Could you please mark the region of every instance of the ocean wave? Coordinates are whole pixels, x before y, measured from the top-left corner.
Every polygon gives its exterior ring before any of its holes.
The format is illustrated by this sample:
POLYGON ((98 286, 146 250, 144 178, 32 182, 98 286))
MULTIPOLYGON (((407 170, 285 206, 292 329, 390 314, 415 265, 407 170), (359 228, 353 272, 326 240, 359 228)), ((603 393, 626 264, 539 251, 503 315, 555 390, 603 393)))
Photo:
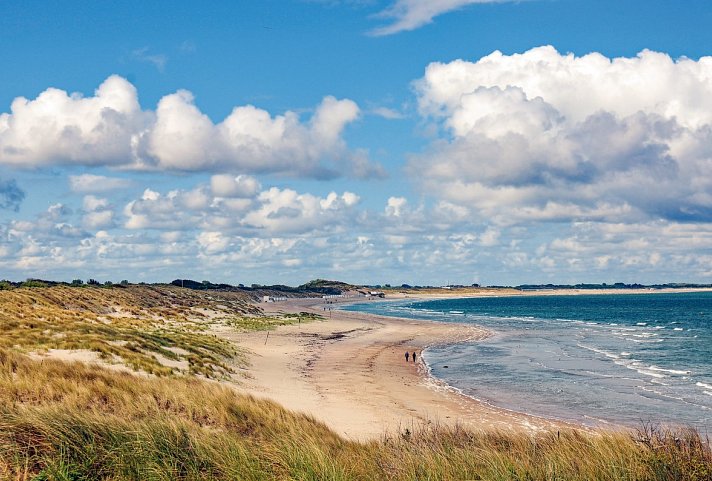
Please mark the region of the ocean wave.
POLYGON ((697 382, 696 385, 696 386, 701 387, 705 389, 709 389, 712 390, 712 385, 701 382, 697 382))
POLYGON ((655 394, 659 397, 673 400, 677 401, 686 402, 683 397, 675 396, 667 392, 663 392, 659 390, 644 386, 642 386, 641 389, 646 392, 655 394))
POLYGON ((619 359, 619 356, 617 354, 607 351, 603 349, 591 346, 587 346, 583 344, 577 342, 577 346, 587 350, 601 354, 611 359, 619 359))
POLYGON ((639 373, 648 376, 656 378, 664 378, 667 377, 663 374, 658 373, 651 371, 647 369, 637 369, 633 367, 632 369, 636 370, 639 373))
POLYGON ((665 372, 678 375, 687 375, 691 374, 691 371, 687 370, 681 370, 669 369, 661 368, 657 366, 651 365, 648 369, 655 371, 665 372))

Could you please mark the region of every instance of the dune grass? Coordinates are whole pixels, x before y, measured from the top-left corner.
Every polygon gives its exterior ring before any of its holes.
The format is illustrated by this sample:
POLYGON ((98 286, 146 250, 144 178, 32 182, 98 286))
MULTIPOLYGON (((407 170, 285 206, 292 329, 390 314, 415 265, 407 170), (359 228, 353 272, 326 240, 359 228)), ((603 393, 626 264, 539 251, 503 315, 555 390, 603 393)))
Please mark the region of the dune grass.
POLYGON ((0 291, 0 347, 25 352, 43 353, 51 350, 96 352, 106 363, 122 364, 138 371, 160 376, 179 374, 201 375, 210 378, 223 378, 246 366, 246 356, 231 343, 211 333, 216 326, 225 325, 237 330, 248 331, 313 320, 319 316, 306 313, 267 316, 242 293, 193 291, 172 286, 82 287, 53 286, 32 288, 18 288, 0 291))
MULTIPOLYGON (((124 364, 136 370, 157 375, 167 375, 177 373, 176 365, 168 365, 164 360, 187 363, 187 374, 198 374, 208 377, 223 377, 231 373, 235 364, 239 365, 243 357, 233 345, 206 331, 209 326, 203 320, 205 314, 185 302, 184 294, 177 289, 133 288, 84 288, 52 287, 50 288, 16 289, 0 292, 0 348, 10 348, 27 352, 44 352, 51 349, 72 351, 86 350, 98 353, 105 362, 124 364)), ((202 300, 203 308, 214 307, 202 300)), ((222 310, 231 308, 220 304, 222 310)))
POLYGON ((229 317, 225 319, 226 324, 240 331, 254 331, 270 329, 281 326, 310 322, 323 319, 323 317, 319 315, 307 312, 302 312, 298 313, 285 313, 276 315, 248 316, 229 317))
POLYGON ((707 480, 712 479, 712 455, 707 444, 693 431, 674 433, 646 429, 634 435, 625 433, 592 435, 575 432, 545 433, 532 437, 524 434, 471 432, 463 429, 432 428, 394 434, 377 441, 360 443, 344 440, 315 419, 284 410, 274 403, 245 396, 218 384, 189 377, 143 378, 82 364, 32 360, 20 354, 0 350, 0 480, 26 480, 410 480, 707 480))

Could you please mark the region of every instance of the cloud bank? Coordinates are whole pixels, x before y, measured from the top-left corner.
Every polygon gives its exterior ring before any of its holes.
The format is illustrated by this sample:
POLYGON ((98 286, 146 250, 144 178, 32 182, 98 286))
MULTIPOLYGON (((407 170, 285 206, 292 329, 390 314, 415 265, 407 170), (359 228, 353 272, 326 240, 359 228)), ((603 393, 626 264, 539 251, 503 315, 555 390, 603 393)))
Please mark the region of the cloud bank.
POLYGON ((195 172, 273 173, 300 177, 325 178, 347 175, 364 178, 384 175, 381 167, 370 164, 365 151, 350 151, 342 137, 343 129, 360 117, 360 109, 354 101, 326 96, 308 121, 302 121, 297 113, 290 111, 275 116, 252 105, 238 106, 222 121, 216 124, 196 106, 192 93, 182 90, 165 96, 159 101, 155 111, 143 110, 139 104, 136 88, 125 79, 114 75, 105 80, 90 98, 52 88, 45 90, 34 101, 19 97, 12 102, 10 113, 0 114, 0 163, 18 167, 32 167, 56 165, 106 166, 126 169, 195 172))
POLYGON ((632 58, 609 59, 595 52, 581 57, 560 54, 552 47, 541 47, 510 56, 495 52, 475 62, 462 61, 429 64, 424 77, 415 83, 421 115, 434 120, 445 134, 427 152, 411 157, 409 167, 425 190, 436 197, 467 207, 500 223, 585 220, 627 222, 658 218, 679 221, 712 221, 712 57, 672 60, 668 55, 646 50, 632 58))

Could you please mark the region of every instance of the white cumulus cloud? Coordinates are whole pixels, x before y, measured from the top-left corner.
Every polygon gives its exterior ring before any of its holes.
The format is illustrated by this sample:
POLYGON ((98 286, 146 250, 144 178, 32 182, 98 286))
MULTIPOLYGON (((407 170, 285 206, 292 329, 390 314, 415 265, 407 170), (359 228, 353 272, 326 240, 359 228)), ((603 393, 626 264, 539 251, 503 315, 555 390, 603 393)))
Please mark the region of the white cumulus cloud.
MULTIPOLYGON (((360 200, 359 196, 347 191, 340 194, 333 192, 323 197, 308 193, 299 193, 291 189, 270 188, 258 192, 259 185, 250 187, 250 192, 243 190, 236 194, 230 184, 228 192, 217 190, 214 185, 209 189, 201 185, 191 190, 174 190, 164 194, 146 188, 141 198, 131 201, 124 207, 125 227, 134 230, 150 229, 167 230, 184 230, 201 229, 208 233, 203 239, 215 245, 216 232, 235 232, 257 236, 271 235, 288 233, 299 234, 324 230, 343 230, 345 226, 352 222, 357 213, 355 209, 360 200), (225 198, 227 193, 236 198, 225 198)), ((93 206, 98 202, 92 199, 89 203, 93 206)), ((239 179, 251 184, 250 179, 239 179)), ((212 252, 216 249, 205 247, 212 252)), ((218 183, 224 180, 220 176, 218 183)))
MULTIPOLYGON (((290 111, 275 116, 252 105, 238 106, 221 122, 215 123, 197 107, 190 92, 183 90, 161 97, 155 111, 143 110, 139 103, 136 88, 124 78, 114 75, 103 82, 90 98, 53 88, 46 89, 34 101, 19 97, 13 101, 9 113, 0 113, 0 163, 21 167, 60 165, 106 166, 124 169, 250 173, 278 173, 292 176, 324 178, 346 175, 358 177, 383 176, 382 168, 369 162, 364 150, 349 150, 342 136, 345 128, 360 117, 360 107, 351 100, 325 96, 309 120, 302 120, 297 113, 290 111)), ((72 182, 74 189, 88 192, 93 189, 89 177, 77 176, 72 182)))
POLYGON ((245 175, 236 176, 225 174, 211 176, 211 189, 214 195, 218 197, 240 197, 244 198, 253 196, 258 192, 261 187, 259 182, 253 177, 245 175))
POLYGON ((113 165, 124 164, 131 159, 131 145, 134 134, 145 129, 149 123, 151 115, 140 108, 135 87, 120 76, 111 76, 101 84, 92 97, 84 97, 79 94, 69 94, 62 90, 51 88, 44 91, 33 101, 20 96, 12 102, 11 113, 0 113, 0 162, 18 166, 37 166, 58 163, 88 165, 113 165))
POLYGON ((552 47, 538 47, 522 54, 504 55, 498 51, 475 62, 462 61, 429 64, 423 78, 416 82, 420 112, 443 127, 446 137, 434 143, 428 151, 412 158, 409 165, 427 191, 435 196, 475 208, 482 215, 492 217, 502 223, 524 219, 555 220, 621 220, 637 218, 659 218, 694 220, 712 220, 712 57, 674 60, 662 53, 644 51, 632 58, 609 59, 595 52, 581 57, 561 54, 552 47))

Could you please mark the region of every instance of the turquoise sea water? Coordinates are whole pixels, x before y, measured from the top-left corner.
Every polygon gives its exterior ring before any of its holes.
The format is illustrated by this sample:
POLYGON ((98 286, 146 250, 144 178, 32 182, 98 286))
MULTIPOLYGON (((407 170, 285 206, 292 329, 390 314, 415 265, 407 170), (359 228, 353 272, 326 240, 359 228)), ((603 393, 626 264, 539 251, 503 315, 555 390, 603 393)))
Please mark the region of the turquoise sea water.
POLYGON ((479 324, 495 333, 486 341, 429 348, 422 354, 433 375, 466 394, 505 408, 593 425, 612 423, 639 426, 643 422, 690 425, 712 435, 712 292, 696 293, 506 297, 361 303, 343 307, 347 309, 399 317, 479 324))

